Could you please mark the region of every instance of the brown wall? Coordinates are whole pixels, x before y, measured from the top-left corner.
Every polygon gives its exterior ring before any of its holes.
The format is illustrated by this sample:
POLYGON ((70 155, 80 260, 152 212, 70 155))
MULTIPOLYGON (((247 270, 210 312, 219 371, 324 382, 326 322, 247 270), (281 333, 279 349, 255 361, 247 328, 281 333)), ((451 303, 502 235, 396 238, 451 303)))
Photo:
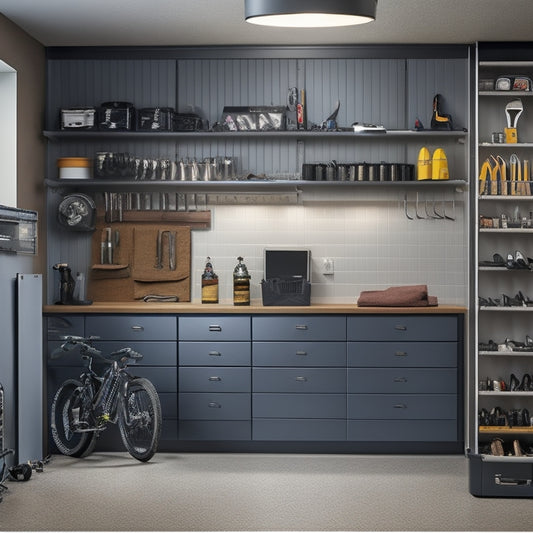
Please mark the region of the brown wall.
POLYGON ((0 59, 17 71, 17 195, 18 207, 38 211, 39 221, 39 251, 34 264, 34 272, 46 273, 45 204, 46 197, 44 189, 45 153, 45 142, 42 136, 44 124, 45 94, 45 47, 0 13, 0 59))

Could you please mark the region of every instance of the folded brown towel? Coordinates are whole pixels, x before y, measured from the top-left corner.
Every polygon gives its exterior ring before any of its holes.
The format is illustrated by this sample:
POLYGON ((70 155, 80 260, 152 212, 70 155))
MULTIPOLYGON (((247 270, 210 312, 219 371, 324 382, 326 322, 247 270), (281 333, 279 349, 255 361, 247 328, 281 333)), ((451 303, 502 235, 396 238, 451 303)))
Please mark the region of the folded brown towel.
POLYGON ((438 306, 438 301, 436 296, 428 296, 427 285, 414 285, 408 286, 390 287, 384 290, 370 291, 361 291, 357 304, 360 307, 415 307, 438 306))

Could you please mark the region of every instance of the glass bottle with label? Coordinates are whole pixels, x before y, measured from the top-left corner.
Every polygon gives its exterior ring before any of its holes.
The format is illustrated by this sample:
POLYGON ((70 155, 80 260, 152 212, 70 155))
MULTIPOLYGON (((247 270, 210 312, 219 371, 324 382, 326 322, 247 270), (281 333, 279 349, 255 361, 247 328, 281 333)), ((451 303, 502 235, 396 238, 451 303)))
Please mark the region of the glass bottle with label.
POLYGON ((201 299, 202 303, 219 303, 218 288, 218 277, 214 271, 213 268, 210 257, 207 257, 206 263, 204 271, 202 275, 201 284, 201 299))
POLYGON ((250 277, 246 265, 242 262, 244 258, 239 256, 238 259, 239 262, 235 268, 233 274, 233 285, 234 305, 243 306, 250 306, 250 277))

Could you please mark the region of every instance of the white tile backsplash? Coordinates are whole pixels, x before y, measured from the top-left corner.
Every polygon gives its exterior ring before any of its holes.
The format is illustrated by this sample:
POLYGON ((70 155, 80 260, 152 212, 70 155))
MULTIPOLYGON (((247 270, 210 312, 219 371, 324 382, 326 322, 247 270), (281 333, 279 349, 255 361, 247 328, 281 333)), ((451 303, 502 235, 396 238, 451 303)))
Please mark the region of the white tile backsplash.
MULTIPOLYGON (((462 305, 467 304, 468 238, 462 202, 456 202, 456 220, 408 220, 404 215, 403 194, 379 202, 363 197, 361 203, 331 201, 311 202, 304 205, 211 205, 212 227, 210 231, 194 230, 192 236, 192 301, 200 300, 200 282, 206 256, 210 256, 220 280, 219 295, 221 301, 232 301, 232 274, 238 256, 242 255, 252 277, 251 283, 252 299, 261 299, 260 282, 263 276, 263 250, 267 247, 307 248, 311 250, 312 264, 312 301, 316 303, 355 303, 362 290, 380 290, 395 285, 427 284, 430 294, 438 297, 440 303, 462 305), (318 265, 323 256, 334 259, 335 271, 333 275, 319 274, 318 265)), ((425 215, 424 204, 420 203, 418 212, 425 215)), ((414 215, 414 204, 409 202, 409 212, 414 215)), ((442 211, 442 205, 437 203, 437 213, 442 211)))

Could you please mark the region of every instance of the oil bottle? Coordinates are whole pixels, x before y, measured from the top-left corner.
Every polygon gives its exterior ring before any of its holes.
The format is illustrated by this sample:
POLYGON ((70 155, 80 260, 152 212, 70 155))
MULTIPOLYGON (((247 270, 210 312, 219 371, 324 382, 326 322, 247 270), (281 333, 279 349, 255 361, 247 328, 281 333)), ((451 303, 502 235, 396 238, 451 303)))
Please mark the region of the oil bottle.
POLYGON ((202 303, 219 303, 218 288, 218 275, 214 272, 210 257, 207 257, 204 271, 202 275, 201 284, 201 299, 202 303))
POLYGON ((235 268, 233 274, 233 293, 234 305, 239 306, 250 306, 250 276, 246 266, 243 262, 243 257, 239 256, 238 259, 239 262, 235 268))

